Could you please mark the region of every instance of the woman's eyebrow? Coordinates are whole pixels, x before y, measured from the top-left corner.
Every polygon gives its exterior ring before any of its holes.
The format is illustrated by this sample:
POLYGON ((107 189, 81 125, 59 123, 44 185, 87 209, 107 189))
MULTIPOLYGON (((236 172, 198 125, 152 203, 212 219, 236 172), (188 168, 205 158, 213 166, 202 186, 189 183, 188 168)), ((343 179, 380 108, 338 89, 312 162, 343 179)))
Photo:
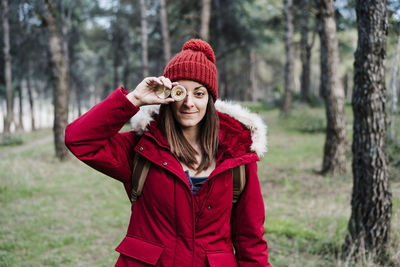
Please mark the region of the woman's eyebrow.
POLYGON ((200 87, 205 87, 202 85, 199 86, 194 88, 193 90, 196 90, 202 88, 200 87))

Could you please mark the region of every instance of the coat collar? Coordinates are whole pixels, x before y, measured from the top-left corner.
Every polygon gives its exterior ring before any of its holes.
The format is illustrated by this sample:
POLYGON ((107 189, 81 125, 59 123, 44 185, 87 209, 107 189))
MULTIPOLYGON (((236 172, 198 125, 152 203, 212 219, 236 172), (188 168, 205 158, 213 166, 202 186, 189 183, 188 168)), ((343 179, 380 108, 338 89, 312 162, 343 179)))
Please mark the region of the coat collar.
MULTIPOLYGON (((267 140, 266 135, 267 131, 267 127, 259 115, 252 113, 247 109, 237 104, 230 102, 217 100, 215 105, 218 113, 220 124, 220 144, 221 148, 233 157, 237 157, 252 152, 256 153, 258 157, 262 157, 267 150, 267 140)), ((141 107, 139 112, 131 119, 131 124, 134 131, 140 135, 146 133, 146 135, 153 135, 160 146, 169 146, 166 139, 157 126, 157 122, 154 118, 158 115, 159 109, 159 105, 150 105, 141 107)))

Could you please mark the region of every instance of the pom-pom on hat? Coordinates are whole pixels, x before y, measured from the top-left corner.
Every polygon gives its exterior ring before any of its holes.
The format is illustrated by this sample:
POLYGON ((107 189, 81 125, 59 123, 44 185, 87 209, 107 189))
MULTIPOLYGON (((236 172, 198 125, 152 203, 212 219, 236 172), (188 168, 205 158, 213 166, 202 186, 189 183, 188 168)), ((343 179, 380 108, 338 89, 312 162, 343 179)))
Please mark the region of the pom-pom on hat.
POLYGON ((217 100, 218 94, 217 71, 215 63, 215 58, 214 51, 208 43, 199 39, 191 39, 182 46, 182 51, 175 55, 166 66, 164 70, 164 76, 168 78, 172 81, 183 80, 191 80, 196 81, 204 85, 212 95, 214 102, 217 100))

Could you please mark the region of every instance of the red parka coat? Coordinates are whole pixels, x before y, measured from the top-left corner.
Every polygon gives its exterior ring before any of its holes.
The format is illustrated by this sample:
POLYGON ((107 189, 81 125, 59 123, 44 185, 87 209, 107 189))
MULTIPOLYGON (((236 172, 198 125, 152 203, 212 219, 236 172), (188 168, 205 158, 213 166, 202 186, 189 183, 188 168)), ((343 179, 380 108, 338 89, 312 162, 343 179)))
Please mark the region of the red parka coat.
MULTIPOLYGON (((262 152, 265 148, 265 126, 261 126, 261 134, 250 130, 237 120, 218 111, 220 126, 220 142, 217 155, 216 167, 200 190, 193 196, 188 180, 181 165, 169 148, 167 140, 157 126, 157 120, 139 119, 138 125, 146 125, 148 129, 119 133, 119 129, 139 111, 126 97, 127 91, 120 87, 99 104, 67 126, 65 133, 65 143, 74 155, 90 166, 105 174, 122 182, 129 197, 131 189, 131 174, 134 153, 139 153, 152 162, 142 194, 132 208, 129 226, 125 237, 115 250, 121 254, 115 266, 158 266, 169 267, 180 266, 203 267, 207 266, 216 267, 224 266, 261 267, 269 266, 267 244, 263 237, 265 212, 257 174, 258 155, 251 150, 262 152), (232 179, 231 168, 245 164, 247 183, 237 203, 232 206, 232 179), (252 141, 253 136, 262 147, 252 141)), ((224 104, 219 105, 228 113, 236 109, 242 119, 259 124, 255 116, 247 117, 242 109, 224 104)), ((261 125, 248 126, 256 128, 261 125)))

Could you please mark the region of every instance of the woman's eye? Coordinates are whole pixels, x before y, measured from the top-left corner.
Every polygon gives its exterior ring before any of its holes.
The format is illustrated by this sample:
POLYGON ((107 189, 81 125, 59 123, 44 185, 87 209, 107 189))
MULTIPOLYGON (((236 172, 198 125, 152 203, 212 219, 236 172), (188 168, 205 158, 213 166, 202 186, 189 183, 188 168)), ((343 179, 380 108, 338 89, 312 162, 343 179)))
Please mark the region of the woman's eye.
POLYGON ((197 91, 196 96, 203 96, 205 94, 202 92, 198 92, 197 91))

